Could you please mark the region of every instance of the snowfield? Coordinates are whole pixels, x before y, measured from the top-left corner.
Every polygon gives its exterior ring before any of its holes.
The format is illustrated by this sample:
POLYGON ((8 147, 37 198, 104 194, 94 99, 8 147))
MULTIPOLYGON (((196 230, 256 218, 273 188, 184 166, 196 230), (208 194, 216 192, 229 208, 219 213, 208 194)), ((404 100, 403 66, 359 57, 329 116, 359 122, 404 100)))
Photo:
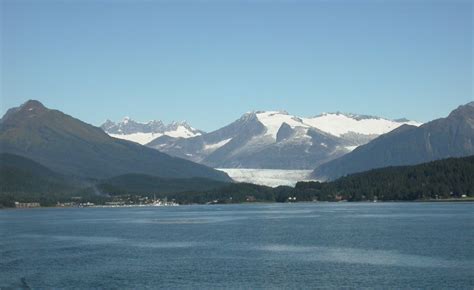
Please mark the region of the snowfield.
POLYGON ((140 133, 124 134, 108 134, 112 137, 116 138, 130 141, 141 144, 142 145, 146 144, 159 137, 163 135, 162 133, 146 133, 138 132, 140 133))
POLYGON ((265 112, 260 112, 256 114, 258 120, 267 128, 266 135, 271 135, 273 139, 276 139, 277 133, 283 123, 287 123, 290 127, 294 128, 299 126, 304 127, 308 127, 308 125, 303 123, 302 120, 285 112, 271 111, 265 112))
POLYGON ((412 121, 401 122, 375 117, 358 118, 358 116, 339 113, 327 113, 311 118, 301 118, 289 114, 283 111, 266 111, 264 112, 257 112, 257 119, 267 128, 266 135, 272 136, 275 140, 278 131, 284 122, 292 128, 298 127, 309 128, 314 128, 338 137, 349 132, 366 135, 379 135, 387 133, 395 129, 404 124, 419 126, 423 123, 412 121))
POLYGON ((420 126, 422 124, 414 121, 401 122, 380 118, 375 118, 358 119, 344 114, 332 113, 327 113, 316 117, 303 119, 303 123, 307 124, 310 126, 331 134, 335 136, 340 137, 345 134, 350 132, 367 135, 379 135, 387 133, 395 129, 404 124, 416 126, 420 126))
POLYGON ((177 126, 176 130, 170 131, 166 131, 162 133, 143 133, 141 132, 129 134, 108 134, 112 137, 126 140, 138 143, 144 145, 150 142, 159 137, 164 135, 176 138, 190 138, 201 135, 200 133, 195 133, 191 131, 184 126, 177 126))
POLYGON ((234 180, 238 182, 244 182, 251 183, 273 187, 276 187, 282 185, 290 186, 294 186, 298 181, 309 181, 312 170, 293 170, 271 169, 252 169, 220 168, 216 169, 225 172, 234 180))

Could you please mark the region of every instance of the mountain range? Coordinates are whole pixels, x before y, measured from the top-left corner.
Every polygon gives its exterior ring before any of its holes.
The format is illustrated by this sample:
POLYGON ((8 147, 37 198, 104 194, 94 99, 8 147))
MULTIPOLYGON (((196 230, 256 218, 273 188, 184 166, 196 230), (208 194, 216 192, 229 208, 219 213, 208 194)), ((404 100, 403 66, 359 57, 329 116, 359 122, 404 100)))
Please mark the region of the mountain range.
POLYGON ((170 178, 190 178, 195 177, 208 178, 223 181, 232 181, 225 173, 190 161, 171 156, 133 142, 118 139, 109 136, 101 129, 88 124, 56 110, 48 109, 38 101, 30 100, 19 107, 8 110, 0 121, 0 153, 8 153, 26 157, 48 168, 61 174, 93 179, 107 178, 128 173, 148 174, 155 176, 170 178))
POLYGON ((0 121, 0 153, 14 154, 28 159, 64 176, 87 180, 96 180, 136 174, 165 178, 201 178, 227 182, 232 181, 226 173, 211 168, 295 169, 314 170, 311 178, 319 180, 333 179, 350 174, 388 166, 412 165, 444 158, 474 155, 474 102, 459 107, 446 117, 422 124, 404 119, 392 120, 369 116, 338 113, 327 113, 308 118, 301 118, 282 111, 263 111, 249 112, 227 126, 208 133, 193 128, 184 122, 165 125, 159 121, 140 123, 127 118, 121 123, 106 122, 101 128, 95 127, 56 110, 48 109, 39 102, 31 100, 19 107, 8 110, 0 121), (116 134, 126 136, 137 134, 158 134, 159 136, 144 146, 137 143, 112 137, 116 134), (191 132, 182 136, 171 136, 167 132, 176 132, 183 128, 191 132))
MULTIPOLYGON (((207 133, 197 130, 196 136, 174 136, 170 134, 162 134, 145 145, 168 154, 217 168, 254 168, 277 169, 313 169, 317 166, 346 154, 358 146, 365 144, 380 135, 388 132, 402 125, 407 124, 418 126, 419 123, 404 119, 398 120, 389 120, 377 117, 351 114, 335 113, 328 113, 309 118, 303 118, 291 115, 283 111, 257 111, 244 114, 241 118, 226 126, 217 130, 207 133)), ((127 131, 127 136, 150 133, 134 125, 135 130, 127 131)), ((110 121, 101 126, 110 136, 116 136, 117 131, 109 129, 110 121)))
POLYGON ((203 131, 191 127, 186 121, 178 122, 173 122, 169 124, 165 124, 160 120, 154 120, 144 123, 135 121, 129 117, 125 117, 121 122, 115 122, 108 120, 100 126, 106 133, 113 137, 131 141, 144 145, 161 136, 168 136, 178 138, 188 138, 198 136, 204 133, 203 131))
POLYGON ((313 173, 313 177, 317 179, 335 179, 342 176, 371 169, 391 166, 412 165, 450 157, 460 157, 474 155, 474 101, 453 110, 447 117, 434 120, 418 127, 408 125, 404 125, 375 139, 367 144, 359 147, 352 152, 346 155, 317 167, 313 173))
POLYGON ((259 111, 246 113, 241 118, 222 128, 208 133, 200 131, 199 135, 187 138, 162 135, 145 145, 168 154, 216 168, 263 169, 314 169, 311 178, 319 180, 334 179, 349 174, 388 166, 413 165, 445 158, 468 156, 474 154, 474 102, 456 108, 447 118, 442 118, 423 124, 405 119, 391 120, 371 116, 340 113, 325 113, 314 117, 306 118, 291 115, 283 111, 259 111))

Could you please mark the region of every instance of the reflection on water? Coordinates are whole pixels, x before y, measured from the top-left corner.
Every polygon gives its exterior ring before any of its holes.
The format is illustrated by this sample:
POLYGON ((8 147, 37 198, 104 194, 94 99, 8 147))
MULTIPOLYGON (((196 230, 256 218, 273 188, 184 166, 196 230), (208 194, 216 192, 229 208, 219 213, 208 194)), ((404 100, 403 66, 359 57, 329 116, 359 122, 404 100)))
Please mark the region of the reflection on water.
POLYGON ((474 266, 474 261, 461 262, 457 261, 451 261, 446 259, 422 256, 418 255, 409 255, 400 253, 396 251, 372 250, 368 250, 352 248, 328 247, 312 247, 283 245, 267 245, 255 247, 255 250, 266 251, 285 255, 283 259, 294 259, 310 261, 321 261, 341 263, 390 266, 409 267, 448 267, 469 268, 474 266))
POLYGON ((92 236, 73 236, 51 235, 25 234, 19 236, 20 238, 31 239, 40 239, 46 242, 52 242, 50 241, 61 242, 67 242, 69 246, 71 243, 85 245, 83 246, 92 245, 108 245, 115 244, 119 246, 126 247, 138 247, 161 248, 186 248, 204 246, 209 246, 209 243, 187 242, 150 242, 138 241, 135 239, 126 239, 114 237, 92 236))

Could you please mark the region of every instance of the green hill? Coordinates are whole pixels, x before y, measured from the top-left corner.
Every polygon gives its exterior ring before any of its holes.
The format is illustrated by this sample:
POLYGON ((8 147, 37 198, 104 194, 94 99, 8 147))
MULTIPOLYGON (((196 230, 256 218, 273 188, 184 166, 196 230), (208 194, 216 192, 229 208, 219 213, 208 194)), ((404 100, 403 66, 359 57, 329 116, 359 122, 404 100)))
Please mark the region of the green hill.
POLYGON ((44 205, 50 205, 62 200, 68 199, 72 194, 80 188, 80 183, 76 180, 61 175, 38 163, 26 158, 16 155, 4 153, 0 155, 0 206, 13 206, 14 201, 26 202, 37 201, 44 205))

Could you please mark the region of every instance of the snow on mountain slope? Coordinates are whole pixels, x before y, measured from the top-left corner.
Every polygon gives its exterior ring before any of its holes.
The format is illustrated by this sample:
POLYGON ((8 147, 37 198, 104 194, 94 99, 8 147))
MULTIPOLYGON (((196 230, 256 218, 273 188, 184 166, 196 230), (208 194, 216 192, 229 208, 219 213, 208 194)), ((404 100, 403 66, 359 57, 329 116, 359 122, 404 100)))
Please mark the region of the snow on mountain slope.
POLYGON ((130 141, 144 145, 157 138, 163 135, 162 133, 147 133, 137 132, 139 133, 123 134, 109 134, 110 136, 115 138, 122 139, 130 141))
POLYGON ((292 128, 298 127, 309 128, 314 128, 330 134, 334 136, 339 137, 350 132, 365 135, 379 135, 387 133, 395 129, 404 124, 416 126, 420 126, 421 123, 410 121, 400 122, 376 117, 337 113, 327 113, 311 118, 301 118, 294 116, 282 111, 269 111, 265 112, 256 112, 258 120, 267 128, 267 134, 276 139, 277 132, 284 122, 292 128))
POLYGON ((189 126, 183 125, 179 125, 173 130, 169 130, 164 132, 163 135, 165 135, 176 138, 189 138, 201 135, 202 134, 195 129, 189 126))
POLYGON ((310 126, 338 137, 340 137, 344 134, 351 132, 366 135, 379 135, 387 133, 395 129, 404 124, 419 126, 422 124, 414 121, 401 122, 375 117, 360 117, 355 115, 336 113, 331 113, 327 114, 323 114, 319 116, 311 118, 303 118, 302 121, 310 126))
POLYGON ((257 112, 256 115, 258 119, 267 129, 266 135, 271 135, 275 140, 278 131, 284 122, 293 128, 299 126, 307 127, 309 126, 303 123, 302 124, 302 120, 285 112, 273 111, 266 112, 257 112))
POLYGON ((207 151, 212 151, 216 150, 221 147, 228 143, 228 142, 232 140, 232 138, 228 138, 216 143, 210 144, 205 144, 203 149, 207 151))
POLYGON ((201 135, 203 132, 192 127, 185 122, 174 122, 166 125, 161 121, 150 121, 146 123, 137 122, 127 117, 125 117, 122 122, 115 123, 109 120, 106 121, 101 127, 106 133, 113 137, 138 143, 144 145, 161 136, 167 136, 175 138, 189 138, 201 135))

